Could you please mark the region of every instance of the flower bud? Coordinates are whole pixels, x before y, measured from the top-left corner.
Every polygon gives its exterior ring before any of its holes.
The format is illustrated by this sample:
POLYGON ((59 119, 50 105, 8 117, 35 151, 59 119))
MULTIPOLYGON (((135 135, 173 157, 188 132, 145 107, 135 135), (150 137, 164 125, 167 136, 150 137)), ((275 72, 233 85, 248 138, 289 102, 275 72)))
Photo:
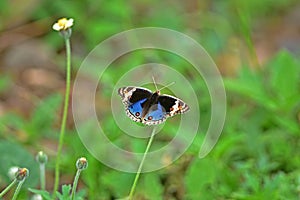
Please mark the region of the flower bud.
POLYGON ((76 166, 78 170, 84 170, 88 167, 88 163, 86 158, 84 157, 82 157, 78 159, 76 163, 76 166))
POLYGON ((18 170, 15 175, 15 177, 18 181, 22 181, 28 177, 29 175, 29 170, 26 168, 18 168, 18 170))
POLYGON ((48 157, 43 151, 39 151, 37 155, 36 156, 36 161, 41 164, 43 164, 47 163, 48 159, 48 157))

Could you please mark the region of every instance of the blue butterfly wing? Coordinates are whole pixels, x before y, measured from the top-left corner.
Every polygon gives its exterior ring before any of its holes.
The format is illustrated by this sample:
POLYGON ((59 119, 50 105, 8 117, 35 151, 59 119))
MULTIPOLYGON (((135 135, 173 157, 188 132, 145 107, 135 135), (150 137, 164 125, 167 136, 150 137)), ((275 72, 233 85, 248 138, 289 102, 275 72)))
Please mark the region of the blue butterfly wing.
POLYGON ((159 124, 165 121, 167 117, 166 116, 166 112, 162 105, 158 102, 157 104, 151 106, 150 110, 148 112, 145 116, 143 121, 141 122, 147 125, 154 125, 159 124))
POLYGON ((128 117, 137 122, 141 122, 142 121, 140 116, 141 116, 143 109, 143 105, 152 94, 153 93, 149 90, 145 88, 129 86, 130 87, 125 87, 119 88, 118 93, 121 97, 122 101, 125 106, 126 113, 128 117))
POLYGON ((181 114, 186 112, 189 110, 189 106, 184 102, 178 98, 170 95, 160 95, 158 98, 157 103, 151 107, 149 111, 145 117, 144 121, 141 122, 148 125, 154 125, 159 124, 163 122, 169 117, 171 117, 177 114, 181 114), (150 121, 149 119, 150 116, 150 121))
POLYGON ((127 115, 132 119, 135 121, 136 121, 140 122, 141 120, 140 116, 141 116, 143 109, 143 103, 148 99, 146 98, 141 100, 140 100, 128 106, 127 110, 126 111, 127 115))

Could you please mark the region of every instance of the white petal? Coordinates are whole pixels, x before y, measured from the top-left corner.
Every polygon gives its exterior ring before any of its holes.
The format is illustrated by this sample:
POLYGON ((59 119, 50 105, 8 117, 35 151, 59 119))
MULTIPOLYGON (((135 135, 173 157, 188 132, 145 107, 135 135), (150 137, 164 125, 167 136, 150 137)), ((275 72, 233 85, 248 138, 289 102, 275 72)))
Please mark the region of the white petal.
POLYGON ((52 27, 54 30, 59 31, 61 30, 61 28, 59 24, 57 23, 55 23, 52 27))
POLYGON ((15 175, 19 168, 15 166, 14 166, 10 168, 9 167, 8 174, 9 177, 12 181, 15 177, 15 175))
POLYGON ((65 25, 65 28, 69 28, 73 26, 73 18, 71 21, 71 19, 67 21, 65 25))

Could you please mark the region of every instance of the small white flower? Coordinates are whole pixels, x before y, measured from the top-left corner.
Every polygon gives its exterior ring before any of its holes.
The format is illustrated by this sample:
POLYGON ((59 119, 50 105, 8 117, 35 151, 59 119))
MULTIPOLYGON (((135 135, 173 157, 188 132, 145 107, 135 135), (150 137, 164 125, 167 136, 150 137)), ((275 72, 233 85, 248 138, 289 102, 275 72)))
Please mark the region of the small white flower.
POLYGON ((36 194, 32 196, 31 200, 43 200, 42 196, 40 194, 36 194))
POLYGON ((9 167, 8 174, 8 175, 11 180, 15 179, 17 171, 18 171, 19 167, 15 166, 14 166, 10 168, 9 167))
POLYGON ((57 31, 61 31, 66 30, 72 27, 73 25, 74 19, 70 18, 71 19, 64 18, 62 18, 58 20, 52 27, 53 29, 57 31))

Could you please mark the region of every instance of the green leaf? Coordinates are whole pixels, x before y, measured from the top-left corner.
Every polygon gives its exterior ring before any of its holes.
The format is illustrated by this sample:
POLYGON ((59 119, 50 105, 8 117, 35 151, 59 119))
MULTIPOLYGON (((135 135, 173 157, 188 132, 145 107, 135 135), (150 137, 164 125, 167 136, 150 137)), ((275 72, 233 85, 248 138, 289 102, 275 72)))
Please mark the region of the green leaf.
POLYGON ((9 130, 14 130, 18 131, 23 129, 25 125, 25 120, 16 114, 10 113, 7 114, 0 118, 0 135, 2 134, 1 132, 9 132, 9 130))
POLYGON ((125 173, 118 172, 114 171, 110 171, 103 174, 102 177, 103 184, 109 189, 114 196, 121 198, 128 195, 128 193, 130 190, 131 185, 133 182, 135 174, 125 173))
POLYGON ((190 166, 187 171, 187 173, 185 177, 185 183, 187 191, 186 195, 186 199, 212 199, 212 196, 207 196, 208 194, 207 190, 207 186, 215 181, 217 174, 218 174, 216 166, 217 163, 213 160, 209 158, 205 158, 203 159, 195 159, 190 166))
POLYGON ((268 65, 271 70, 271 85, 273 89, 277 94, 279 100, 284 101, 298 94, 299 92, 299 85, 300 71, 299 62, 297 62, 295 58, 294 58, 286 51, 281 51, 275 57, 268 65))
POLYGON ((245 184, 248 186, 246 187, 257 193, 258 191, 259 193, 260 187, 260 181, 259 177, 258 177, 254 174, 249 174, 248 172, 244 174, 245 182, 245 184))
POLYGON ((62 193, 63 195, 67 195, 70 194, 71 190, 71 185, 69 184, 67 185, 63 185, 62 188, 62 193))
POLYGON ((257 103, 270 110, 273 110, 277 108, 276 102, 272 99, 267 96, 263 81, 259 74, 252 71, 247 67, 243 67, 240 72, 239 77, 236 79, 225 79, 224 81, 226 88, 230 91, 232 91, 240 94, 251 99, 257 103))
POLYGON ((82 190, 77 191, 75 196, 75 200, 82 200, 86 199, 84 198, 86 194, 86 192, 84 189, 82 190))
POLYGON ((57 190, 56 195, 58 198, 58 199, 63 200, 63 198, 64 198, 62 194, 60 194, 57 190))
POLYGON ((26 130, 29 134, 34 136, 38 134, 41 134, 41 132, 45 132, 51 130, 52 126, 55 121, 56 115, 58 109, 61 105, 62 100, 61 95, 57 94, 55 94, 48 97, 39 103, 39 104, 35 109, 33 113, 29 123, 26 126, 26 130))
POLYGON ((71 185, 69 184, 67 185, 63 185, 62 188, 62 194, 61 194, 58 192, 56 192, 56 193, 60 200, 71 200, 70 193, 71 195, 71 185))
POLYGON ((30 188, 28 188, 29 191, 36 194, 40 194, 43 198, 45 200, 51 200, 52 199, 51 196, 48 191, 43 190, 39 190, 30 188))
POLYGON ((140 193, 142 192, 145 196, 148 200, 149 199, 161 200, 163 195, 163 187, 161 184, 160 180, 159 175, 154 173, 149 173, 151 174, 144 174, 143 177, 142 181, 139 183, 137 191, 140 193))

